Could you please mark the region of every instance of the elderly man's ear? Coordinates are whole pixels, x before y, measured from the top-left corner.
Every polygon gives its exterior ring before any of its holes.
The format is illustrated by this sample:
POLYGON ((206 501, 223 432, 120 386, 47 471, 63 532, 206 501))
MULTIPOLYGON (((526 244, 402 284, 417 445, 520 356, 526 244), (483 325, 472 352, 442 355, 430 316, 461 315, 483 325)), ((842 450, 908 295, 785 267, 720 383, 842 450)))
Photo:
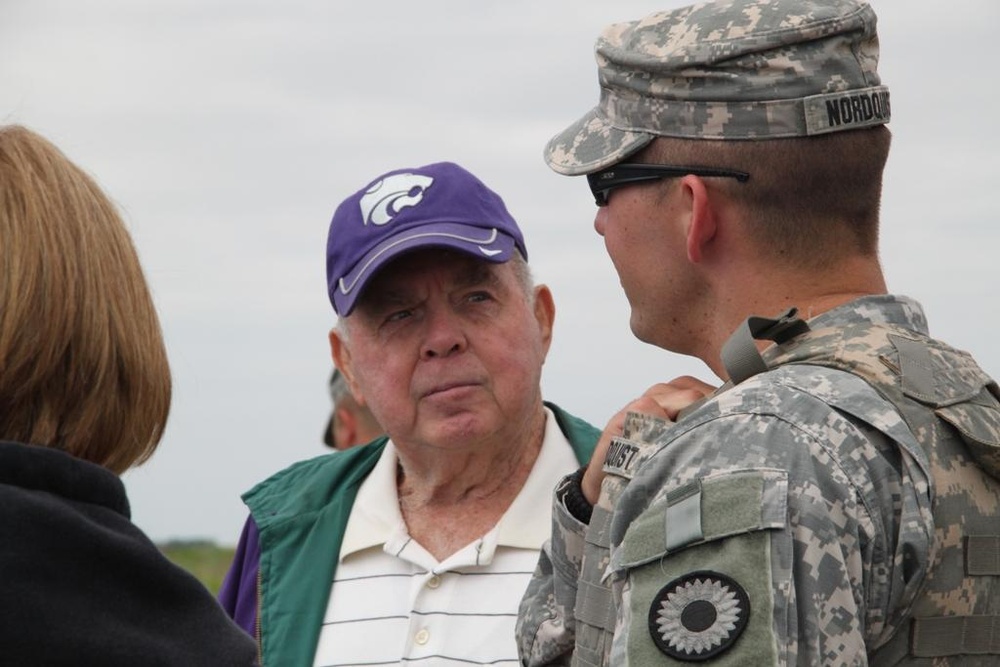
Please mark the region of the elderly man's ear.
POLYGON ((539 285, 534 288, 534 313, 540 329, 546 354, 551 343, 555 314, 555 306, 553 297, 551 292, 547 285, 539 285))
POLYGON ((359 401, 363 401, 363 397, 357 384, 356 384, 351 363, 351 355, 341 335, 335 327, 329 331, 329 339, 332 359, 335 366, 343 375, 353 396, 359 401))

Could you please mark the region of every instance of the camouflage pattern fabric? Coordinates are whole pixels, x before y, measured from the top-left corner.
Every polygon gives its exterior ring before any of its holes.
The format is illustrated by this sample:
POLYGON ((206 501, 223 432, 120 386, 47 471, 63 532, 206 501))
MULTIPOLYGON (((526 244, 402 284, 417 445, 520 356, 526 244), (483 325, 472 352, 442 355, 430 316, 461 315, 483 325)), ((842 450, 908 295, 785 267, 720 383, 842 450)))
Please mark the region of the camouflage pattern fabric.
MULTIPOLYGON (((928 566, 925 578, 913 576, 907 584, 908 593, 899 600, 878 641, 869 642, 870 663, 874 665, 922 664, 983 665, 1000 663, 1000 437, 1000 390, 968 354, 900 326, 866 325, 815 329, 788 346, 774 348, 766 358, 769 365, 804 363, 839 368, 862 377, 897 408, 924 452, 934 487, 932 513, 933 538, 928 546, 928 566), (978 572, 974 563, 981 556, 990 564, 978 572)), ((898 556, 892 566, 899 571, 908 571, 911 564, 898 556)))
POLYGON ((610 561, 610 522, 618 497, 633 475, 657 449, 655 436, 671 424, 646 415, 631 413, 627 416, 622 437, 614 439, 609 449, 601 493, 588 525, 580 523, 561 501, 570 477, 565 477, 556 490, 553 511, 553 542, 545 545, 540 553, 539 570, 543 575, 533 577, 519 614, 516 632, 519 638, 519 652, 533 664, 570 664, 583 666, 604 664, 610 649, 615 617, 611 591, 600 583, 610 561), (538 607, 526 603, 543 600, 544 604, 538 607))
POLYGON ((620 666, 710 661, 714 664, 848 665, 871 664, 995 665, 989 638, 976 633, 968 644, 940 634, 959 635, 1000 613, 1000 563, 984 562, 970 569, 968 539, 998 539, 1000 423, 995 386, 966 355, 926 339, 926 323, 918 304, 902 297, 882 296, 856 300, 810 321, 814 331, 773 349, 765 356, 773 369, 719 393, 675 424, 647 421, 646 432, 631 431, 623 439, 650 453, 614 503, 610 523, 610 562, 601 574, 541 566, 545 563, 580 561, 589 529, 556 520, 552 540, 524 600, 518 638, 523 664, 568 664, 573 644, 606 647, 601 664, 620 666), (610 591, 615 614, 613 632, 576 625, 572 615, 576 603, 574 573, 610 591), (909 404, 902 411, 887 399, 894 386, 909 404), (931 636, 919 637, 924 620, 931 636))
POLYGON ((730 0, 698 4, 607 27, 595 44, 601 99, 596 107, 549 142, 544 155, 552 170, 568 175, 592 173, 622 160, 659 136, 704 139, 741 140, 807 136, 884 124, 890 121, 889 92, 877 76, 878 44, 875 13, 869 5, 855 0, 730 0))

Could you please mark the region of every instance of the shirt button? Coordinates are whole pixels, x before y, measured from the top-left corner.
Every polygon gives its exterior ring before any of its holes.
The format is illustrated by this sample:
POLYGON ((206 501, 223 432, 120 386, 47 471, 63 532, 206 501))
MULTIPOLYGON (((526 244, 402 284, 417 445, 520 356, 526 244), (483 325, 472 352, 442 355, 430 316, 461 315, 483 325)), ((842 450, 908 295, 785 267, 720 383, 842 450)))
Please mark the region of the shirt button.
POLYGON ((426 584, 428 588, 433 589, 437 589, 441 584, 441 579, 438 575, 434 575, 428 580, 426 584))
POLYGON ((425 628, 417 632, 415 636, 415 642, 420 645, 424 645, 428 642, 430 635, 429 631, 425 628))

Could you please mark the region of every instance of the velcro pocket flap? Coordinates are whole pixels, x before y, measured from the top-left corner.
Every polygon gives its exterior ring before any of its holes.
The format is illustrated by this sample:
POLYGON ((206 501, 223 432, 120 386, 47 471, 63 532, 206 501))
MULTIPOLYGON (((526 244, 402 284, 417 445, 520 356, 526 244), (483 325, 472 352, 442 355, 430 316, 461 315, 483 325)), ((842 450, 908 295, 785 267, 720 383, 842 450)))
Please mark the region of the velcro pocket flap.
POLYGON ((953 426, 962 437, 972 456, 991 476, 1000 479, 1000 411, 993 394, 985 387, 976 398, 965 402, 938 408, 935 412, 939 417, 953 426))
POLYGON ((650 562, 694 544, 699 544, 734 535, 769 529, 781 529, 786 526, 788 482, 786 471, 777 469, 760 468, 726 471, 693 481, 670 490, 665 497, 654 502, 630 524, 619 548, 613 550, 610 571, 620 571, 650 562))

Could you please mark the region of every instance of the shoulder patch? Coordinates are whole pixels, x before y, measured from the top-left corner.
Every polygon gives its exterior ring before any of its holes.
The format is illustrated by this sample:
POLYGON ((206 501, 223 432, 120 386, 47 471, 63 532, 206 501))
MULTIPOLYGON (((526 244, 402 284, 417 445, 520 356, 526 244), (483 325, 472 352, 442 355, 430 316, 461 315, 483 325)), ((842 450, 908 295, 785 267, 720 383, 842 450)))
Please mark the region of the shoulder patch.
POLYGON ((730 577, 713 571, 698 571, 676 578, 661 589, 653 599, 648 616, 649 631, 656 646, 664 654, 680 661, 695 662, 708 660, 726 651, 733 646, 748 623, 750 611, 749 598, 743 587, 730 577))

